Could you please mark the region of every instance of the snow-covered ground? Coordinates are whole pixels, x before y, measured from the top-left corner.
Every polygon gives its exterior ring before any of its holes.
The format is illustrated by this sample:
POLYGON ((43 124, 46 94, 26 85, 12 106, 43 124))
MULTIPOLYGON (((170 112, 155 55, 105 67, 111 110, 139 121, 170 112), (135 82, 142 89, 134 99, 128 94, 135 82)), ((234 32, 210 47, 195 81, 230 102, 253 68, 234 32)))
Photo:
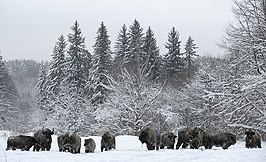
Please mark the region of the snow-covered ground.
POLYGON ((10 134, 10 132, 4 131, 0 131, 0 162, 128 162, 170 162, 174 161, 211 162, 253 162, 266 162, 266 142, 262 142, 262 149, 246 149, 244 146, 244 142, 239 141, 234 145, 227 150, 217 147, 210 150, 195 150, 189 149, 169 150, 165 149, 157 151, 147 151, 145 144, 143 146, 136 136, 120 136, 116 137, 116 148, 115 150, 100 152, 100 143, 101 137, 94 136, 90 137, 95 140, 97 146, 96 147, 95 153, 86 154, 84 151, 84 145, 83 147, 84 138, 82 138, 82 145, 81 154, 74 154, 63 152, 59 152, 58 149, 56 136, 53 136, 53 139, 51 151, 36 152, 30 151, 22 151, 18 150, 14 151, 10 150, 5 152, 6 146, 6 142, 7 138, 10 134))

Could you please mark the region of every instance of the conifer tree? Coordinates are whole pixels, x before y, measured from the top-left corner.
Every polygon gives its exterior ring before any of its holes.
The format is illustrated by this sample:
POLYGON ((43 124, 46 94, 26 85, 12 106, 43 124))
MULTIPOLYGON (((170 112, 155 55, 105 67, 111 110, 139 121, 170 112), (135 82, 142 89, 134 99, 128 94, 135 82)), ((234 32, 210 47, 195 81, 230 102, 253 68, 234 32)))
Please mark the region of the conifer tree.
POLYGON ((45 68, 43 66, 40 68, 39 75, 37 85, 37 104, 40 109, 44 110, 45 108, 45 106, 47 102, 47 76, 45 68))
POLYGON ((152 30, 151 27, 149 27, 144 38, 143 43, 143 56, 141 59, 141 63, 143 68, 149 73, 148 75, 153 79, 160 75, 159 74, 160 60, 159 47, 157 46, 156 39, 152 30))
POLYGON ((143 32, 142 34, 143 29, 140 26, 139 22, 136 20, 135 19, 133 23, 130 27, 129 34, 129 51, 125 56, 125 64, 129 71, 131 71, 139 76, 141 63, 141 58, 143 55, 142 47, 143 45, 143 32))
POLYGON ((196 52, 195 50, 199 47, 196 47, 196 44, 194 44, 194 41, 190 35, 186 43, 185 48, 185 57, 188 68, 190 68, 192 64, 192 61, 193 57, 198 56, 199 56, 196 52))
POLYGON ((114 60, 115 68, 121 68, 124 64, 126 54, 128 54, 129 50, 129 34, 128 34, 126 25, 125 24, 121 27, 123 28, 119 31, 117 39, 115 43, 115 50, 114 54, 115 54, 114 60))
POLYGON ((56 95, 57 94, 60 92, 60 86, 64 78, 65 73, 64 72, 65 69, 64 68, 65 59, 66 45, 67 45, 63 35, 60 35, 59 39, 58 37, 58 42, 56 42, 56 44, 54 48, 52 57, 52 61, 50 65, 47 78, 48 80, 48 92, 49 92, 56 95))
POLYGON ((110 84, 108 76, 110 75, 111 65, 111 51, 110 46, 111 42, 107 33, 107 29, 103 22, 102 22, 99 29, 98 28, 95 45, 93 46, 94 50, 94 54, 92 60, 92 66, 91 68, 89 77, 90 77, 88 85, 88 93, 90 96, 92 103, 98 105, 96 104, 101 104, 105 101, 108 94, 110 90, 110 84))
POLYGON ((84 69, 81 69, 84 67, 83 62, 83 58, 85 47, 85 37, 83 37, 81 30, 77 21, 76 20, 74 24, 71 28, 72 32, 68 36, 68 40, 70 44, 67 52, 69 56, 67 59, 66 66, 66 70, 67 74, 66 79, 66 83, 68 84, 70 91, 70 93, 76 93, 83 94, 83 90, 85 86, 86 82, 86 79, 84 73, 84 69))
POLYGON ((13 122, 19 120, 14 116, 18 114, 18 109, 17 104, 19 97, 17 90, 13 81, 9 75, 7 69, 6 70, 3 60, 2 62, 2 57, 0 54, 0 128, 5 126, 12 123, 13 124, 16 124, 11 122, 13 122))
POLYGON ((164 58, 164 62, 163 64, 164 68, 164 72, 167 78, 171 77, 175 75, 179 72, 181 72, 184 66, 183 60, 182 58, 182 54, 180 51, 180 45, 181 41, 179 39, 179 34, 174 27, 173 27, 169 34, 168 35, 168 40, 166 44, 165 45, 165 49, 166 47, 168 51, 165 55, 164 58))

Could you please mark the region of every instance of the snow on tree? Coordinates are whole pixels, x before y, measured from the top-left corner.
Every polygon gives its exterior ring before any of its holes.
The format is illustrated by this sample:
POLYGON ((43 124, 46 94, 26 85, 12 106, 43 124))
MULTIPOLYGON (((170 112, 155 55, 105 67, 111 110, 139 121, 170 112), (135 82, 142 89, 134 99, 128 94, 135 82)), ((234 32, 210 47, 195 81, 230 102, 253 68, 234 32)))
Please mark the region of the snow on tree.
POLYGON ((93 104, 101 104, 105 102, 107 97, 112 89, 111 90, 110 84, 111 86, 110 77, 112 64, 111 57, 111 52, 112 54, 110 47, 111 42, 107 33, 107 29, 103 22, 102 22, 99 29, 98 28, 95 45, 93 46, 94 50, 94 54, 92 60, 92 66, 90 70, 89 79, 86 89, 87 93, 93 104))
POLYGON ((84 72, 83 57, 86 45, 85 44, 85 37, 83 37, 81 30, 77 21, 75 21, 74 25, 71 27, 72 33, 68 34, 68 40, 70 44, 69 47, 68 52, 67 50, 68 56, 66 62, 66 73, 67 75, 65 79, 67 86, 69 87, 70 93, 77 93, 81 95, 83 95, 84 91, 84 89, 87 79, 85 74, 84 76, 84 72))
POLYGON ((221 113, 227 117, 231 124, 235 126, 240 125, 245 127, 249 126, 265 132, 266 121, 265 118, 266 111, 265 106, 265 74, 266 62, 265 58, 266 46, 265 40, 266 30, 265 12, 264 11, 265 1, 249 0, 238 1, 238 0, 234 2, 234 7, 233 11, 236 17, 237 21, 229 26, 226 31, 226 35, 223 41, 222 47, 224 47, 228 52, 228 61, 229 59, 228 70, 229 77, 227 85, 230 85, 232 96, 227 98, 227 102, 223 105, 221 113))
POLYGON ((139 22, 135 19, 133 23, 130 27, 129 32, 129 52, 126 53, 125 58, 125 64, 128 71, 136 74, 139 75, 140 73, 139 68, 140 70, 141 65, 141 61, 144 54, 142 49, 143 43, 143 32, 142 34, 143 29, 140 26, 139 22))
POLYGON ((144 38, 143 39, 143 57, 141 58, 141 62, 142 68, 146 68, 148 75, 152 78, 150 79, 154 79, 158 78, 160 73, 161 59, 159 52, 159 47, 157 46, 156 39, 152 30, 150 26, 149 26, 144 38))
POLYGON ((40 68, 38 81, 36 87, 37 85, 37 105, 39 108, 44 110, 45 108, 45 106, 47 102, 47 74, 46 70, 43 66, 40 68))
POLYGON ((126 25, 124 24, 118 34, 115 44, 114 49, 115 49, 114 52, 115 55, 114 60, 115 68, 119 70, 120 70, 120 68, 124 66, 126 53, 127 55, 129 51, 129 33, 128 33, 126 25))
POLYGON ((168 51, 164 56, 164 60, 163 64, 164 72, 166 76, 166 78, 170 78, 176 75, 177 73, 182 71, 184 67, 184 63, 180 49, 180 45, 181 41, 179 39, 179 34, 174 27, 173 27, 169 34, 168 35, 168 40, 165 45, 165 47, 168 51))
POLYGON ((192 61, 192 59, 196 56, 196 57, 199 56, 196 52, 196 49, 199 47, 196 47, 196 43, 195 45, 194 41, 190 35, 186 43, 185 47, 185 51, 184 56, 185 54, 185 59, 187 63, 188 68, 191 68, 192 64, 193 59, 192 61))
POLYGON ((65 76, 65 66, 64 68, 65 62, 65 57, 66 47, 67 45, 63 35, 60 35, 59 39, 58 37, 58 42, 56 42, 56 45, 55 45, 52 57, 52 61, 49 68, 47 77, 48 81, 48 92, 53 93, 51 94, 57 95, 60 91, 60 87, 63 80, 65 76))
POLYGON ((13 124, 17 123, 19 111, 18 107, 19 96, 17 90, 13 81, 9 75, 7 69, 6 70, 1 54, 0 57, 0 128, 11 128, 13 124))
POLYGON ((100 119, 106 123, 110 123, 111 125, 110 127, 120 133, 137 135, 137 134, 143 127, 148 126, 154 126, 152 122, 156 117, 155 113, 157 109, 154 104, 163 89, 162 85, 151 84, 146 78, 143 74, 139 76, 130 74, 125 68, 121 75, 121 80, 114 85, 114 91, 110 97, 110 101, 108 107, 110 107, 106 110, 110 116, 103 117, 100 119))

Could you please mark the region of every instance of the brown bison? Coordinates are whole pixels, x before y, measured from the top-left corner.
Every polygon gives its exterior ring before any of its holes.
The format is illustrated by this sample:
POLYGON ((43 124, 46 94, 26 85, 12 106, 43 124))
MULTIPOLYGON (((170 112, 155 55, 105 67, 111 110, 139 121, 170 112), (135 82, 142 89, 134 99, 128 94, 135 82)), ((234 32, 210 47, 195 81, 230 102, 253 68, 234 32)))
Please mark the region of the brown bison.
POLYGON ((245 140, 245 147, 248 148, 261 148, 261 138, 260 134, 256 131, 253 130, 249 128, 249 130, 248 128, 245 132, 246 135, 245 140))
POLYGON ((208 138, 209 138, 207 134, 201 129, 197 127, 195 127, 187 131, 188 134, 190 147, 193 149, 197 149, 201 146, 204 146, 206 150, 207 149, 208 149, 209 144, 208 143, 208 138))
POLYGON ((78 135, 74 133, 75 134, 67 135, 65 136, 63 142, 63 148, 74 154, 80 153, 81 145, 81 139, 78 135))
POLYGON ((28 136, 20 135, 18 136, 10 136, 7 140, 7 146, 6 150, 8 150, 13 149, 11 150, 21 149, 22 151, 27 150, 25 151, 29 151, 29 149, 37 142, 34 137, 28 136))
POLYGON ((148 150, 154 150, 156 147, 156 150, 158 150, 160 145, 160 136, 157 132, 156 134, 155 131, 151 128, 147 128, 143 130, 142 130, 139 136, 139 140, 140 140, 142 144, 145 143, 146 143, 146 146, 148 150))
POLYGON ((189 135, 189 129, 187 128, 182 128, 184 129, 180 129, 178 132, 178 140, 176 145, 176 149, 180 149, 179 148, 182 144, 182 148, 186 148, 189 144, 190 146, 189 135))
POLYGON ((41 149, 43 151, 47 150, 48 151, 49 151, 51 147, 52 139, 51 135, 55 134, 54 133, 54 129, 53 131, 49 130, 51 129, 45 128, 43 129, 42 129, 36 132, 33 137, 37 140, 37 142, 34 146, 33 151, 39 151, 41 149))
POLYGON ((160 149, 163 149, 166 145, 167 149, 174 149, 175 139, 177 136, 170 132, 166 133, 165 133, 161 135, 160 142, 160 149))
POLYGON ((57 139, 59 150, 60 152, 64 151, 63 152, 67 151, 67 147, 66 149, 63 144, 66 137, 67 138, 70 136, 67 134, 63 134, 59 136, 58 135, 57 139))
POLYGON ((110 134, 110 132, 106 132, 102 137, 101 142, 101 151, 102 153, 105 148, 105 151, 112 150, 110 149, 115 149, 116 146, 115 137, 114 135, 110 134))
POLYGON ((224 149, 228 149, 230 146, 235 144, 236 142, 236 135, 235 135, 231 133, 221 133, 214 135, 210 135, 208 139, 208 148, 210 149, 214 146, 218 147, 222 147, 224 149))
POLYGON ((85 149, 85 153, 94 153, 96 146, 96 145, 95 141, 91 138, 87 139, 85 139, 84 142, 85 149))

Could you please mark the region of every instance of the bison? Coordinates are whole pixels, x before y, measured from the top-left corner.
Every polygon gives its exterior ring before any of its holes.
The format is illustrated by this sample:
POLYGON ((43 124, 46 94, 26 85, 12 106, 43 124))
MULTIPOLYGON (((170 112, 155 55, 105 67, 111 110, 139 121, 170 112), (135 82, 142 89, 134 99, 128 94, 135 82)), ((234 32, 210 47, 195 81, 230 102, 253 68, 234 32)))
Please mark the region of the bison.
POLYGON ((180 129, 178 132, 178 140, 176 145, 176 149, 180 149, 179 148, 182 144, 182 148, 186 148, 189 144, 190 146, 189 135, 189 129, 187 128, 185 129, 180 129))
POLYGON ((34 134, 34 138, 38 141, 37 142, 34 146, 33 151, 39 151, 41 149, 42 151, 46 151, 45 150, 49 151, 51 147, 52 139, 51 135, 55 134, 54 133, 54 129, 53 131, 49 130, 51 129, 46 128, 42 129, 38 131, 34 134))
POLYGON ((145 143, 146 143, 146 146, 148 150, 154 150, 156 147, 156 150, 158 150, 160 145, 160 136, 157 132, 156 134, 155 131, 151 128, 147 128, 143 130, 142 130, 139 136, 139 140, 140 140, 142 144, 145 143))
POLYGON ((163 149, 166 145, 167 149, 174 149, 175 139, 177 136, 170 132, 166 133, 165 133, 161 135, 160 142, 160 149, 163 149))
POLYGON ((85 153, 94 153, 95 147, 96 149, 96 144, 94 140, 91 138, 87 139, 85 139, 84 142, 85 149, 85 153))
POLYGON ((74 154, 80 153, 81 145, 81 139, 78 135, 74 133, 75 134, 67 135, 66 135, 63 141, 63 148, 74 154))
POLYGON ((256 131, 253 130, 249 128, 249 130, 248 128, 245 132, 246 135, 245 140, 245 147, 248 148, 261 148, 261 138, 260 134, 256 131))
POLYGON ((65 148, 63 144, 66 137, 67 138, 70 136, 67 134, 63 134, 59 136, 58 135, 57 139, 59 150, 61 153, 62 151, 64 152, 68 149, 66 148, 65 148))
POLYGON ((116 137, 109 132, 107 132, 102 136, 101 143, 101 151, 102 153, 105 148, 105 151, 111 150, 112 148, 115 149, 116 145, 115 138, 116 137))
POLYGON ((208 139, 208 148, 210 149, 214 146, 218 147, 222 147, 224 149, 228 149, 230 146, 235 144, 236 142, 236 135, 235 135, 231 133, 221 133, 214 135, 210 135, 208 139))
POLYGON ((29 149, 38 141, 34 140, 36 139, 30 136, 20 135, 18 136, 10 136, 7 140, 7 146, 6 150, 8 150, 13 149, 11 150, 21 149, 22 151, 27 150, 25 151, 29 151, 29 149))

